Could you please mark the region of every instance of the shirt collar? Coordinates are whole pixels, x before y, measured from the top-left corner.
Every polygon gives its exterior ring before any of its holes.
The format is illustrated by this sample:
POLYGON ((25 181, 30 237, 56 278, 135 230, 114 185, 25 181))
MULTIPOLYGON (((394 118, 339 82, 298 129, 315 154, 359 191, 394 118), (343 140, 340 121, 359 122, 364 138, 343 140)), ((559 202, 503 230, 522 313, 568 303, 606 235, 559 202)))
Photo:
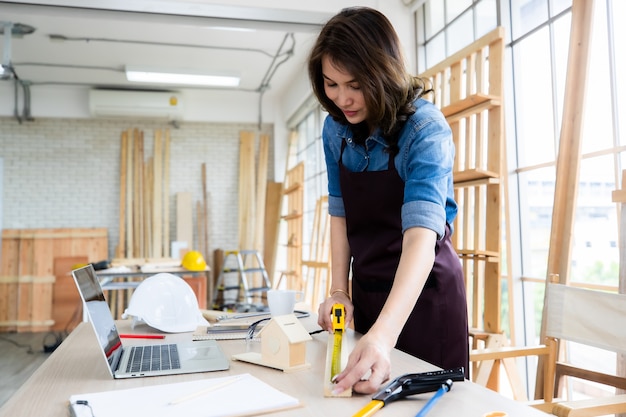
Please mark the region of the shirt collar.
MULTIPOLYGON (((355 147, 357 145, 352 141, 353 136, 352 132, 349 126, 341 124, 337 132, 339 137, 346 141, 347 145, 351 147, 355 147)), ((383 138, 381 134, 380 128, 377 128, 372 135, 371 135, 366 139, 366 143, 369 149, 373 147, 375 143, 381 144, 383 147, 387 148, 388 146, 386 142, 383 138)))

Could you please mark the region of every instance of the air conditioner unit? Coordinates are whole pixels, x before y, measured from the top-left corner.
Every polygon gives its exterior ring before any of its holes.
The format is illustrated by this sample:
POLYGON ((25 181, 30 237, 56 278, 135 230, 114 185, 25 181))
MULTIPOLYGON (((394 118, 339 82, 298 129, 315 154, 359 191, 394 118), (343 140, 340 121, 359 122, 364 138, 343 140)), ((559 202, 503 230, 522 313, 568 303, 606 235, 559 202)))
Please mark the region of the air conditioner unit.
POLYGON ((181 120, 183 108, 182 94, 178 92, 148 91, 134 90, 118 90, 94 89, 89 91, 89 105, 91 114, 95 116, 106 117, 139 117, 162 118, 170 120, 181 120))

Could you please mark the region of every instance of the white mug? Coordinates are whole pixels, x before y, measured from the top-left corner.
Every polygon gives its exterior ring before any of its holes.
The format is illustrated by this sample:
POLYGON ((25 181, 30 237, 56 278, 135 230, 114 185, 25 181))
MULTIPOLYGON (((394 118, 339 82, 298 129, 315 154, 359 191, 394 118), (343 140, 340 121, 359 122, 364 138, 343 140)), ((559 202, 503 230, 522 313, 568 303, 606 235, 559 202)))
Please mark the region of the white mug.
POLYGON ((303 292, 294 290, 283 290, 273 289, 267 291, 267 299, 271 317, 291 314, 294 312, 295 304, 303 300, 303 292))

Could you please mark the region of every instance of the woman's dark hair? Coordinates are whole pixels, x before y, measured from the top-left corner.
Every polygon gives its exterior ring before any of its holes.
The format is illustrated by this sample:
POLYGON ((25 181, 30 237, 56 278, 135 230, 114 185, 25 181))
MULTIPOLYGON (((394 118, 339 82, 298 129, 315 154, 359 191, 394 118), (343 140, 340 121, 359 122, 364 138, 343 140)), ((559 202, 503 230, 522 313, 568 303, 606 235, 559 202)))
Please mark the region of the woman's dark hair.
POLYGON ((344 9, 328 21, 321 31, 309 56, 308 69, 313 91, 322 106, 336 120, 345 124, 349 124, 342 111, 325 95, 322 68, 322 58, 327 57, 335 66, 352 75, 358 83, 363 94, 368 113, 367 120, 352 128, 355 140, 362 141, 368 137, 370 128, 380 128, 393 153, 397 153, 397 134, 409 116, 416 111, 412 101, 426 93, 424 81, 409 74, 406 69, 399 39, 393 27, 387 18, 377 10, 365 7, 354 7, 344 9))

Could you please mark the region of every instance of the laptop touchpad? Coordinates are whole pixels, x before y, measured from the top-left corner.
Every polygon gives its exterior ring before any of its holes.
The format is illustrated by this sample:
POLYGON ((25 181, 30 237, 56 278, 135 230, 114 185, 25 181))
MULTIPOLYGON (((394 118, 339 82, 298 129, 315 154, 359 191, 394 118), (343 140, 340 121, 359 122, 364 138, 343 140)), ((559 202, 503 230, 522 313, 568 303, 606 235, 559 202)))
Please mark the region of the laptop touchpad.
POLYGON ((218 351, 216 347, 206 346, 193 347, 189 346, 184 346, 186 347, 180 348, 180 357, 190 360, 203 360, 217 355, 218 351))

